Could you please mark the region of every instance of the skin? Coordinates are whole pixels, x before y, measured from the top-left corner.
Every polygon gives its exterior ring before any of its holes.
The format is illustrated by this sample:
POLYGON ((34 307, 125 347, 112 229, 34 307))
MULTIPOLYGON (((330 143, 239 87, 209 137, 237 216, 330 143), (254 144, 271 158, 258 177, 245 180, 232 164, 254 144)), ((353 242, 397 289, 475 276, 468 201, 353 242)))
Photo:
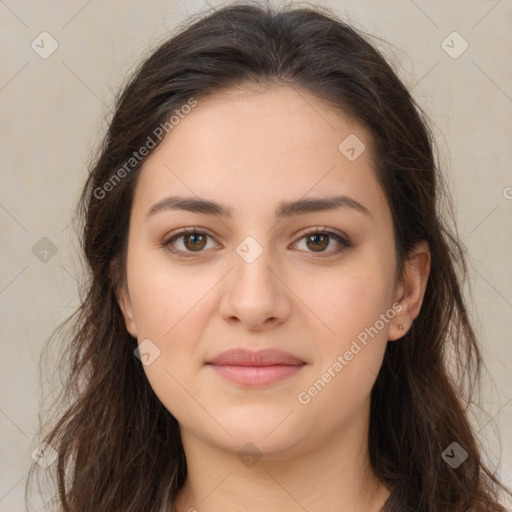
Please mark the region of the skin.
POLYGON ((397 276, 391 213, 375 174, 369 133, 355 120, 335 111, 317 98, 295 88, 276 87, 236 89, 204 98, 169 134, 145 162, 135 191, 130 221, 125 282, 117 292, 128 331, 141 342, 148 338, 161 352, 144 370, 157 396, 179 422, 188 468, 188 479, 174 501, 177 512, 261 511, 379 511, 391 492, 373 475, 368 458, 368 434, 370 393, 380 367, 388 340, 399 342, 420 311, 430 267, 429 247, 423 242, 412 250, 402 279, 397 276), (228 382, 204 363, 227 348, 279 348, 303 359, 308 364, 294 376, 264 388, 247 388, 228 382), (312 386, 363 331, 398 302, 402 308, 307 405, 297 401, 298 394, 312 386), (307 213, 277 220, 273 212, 280 201, 334 195, 345 195, 366 206, 370 216, 351 208, 307 213), (145 217, 152 205, 171 195, 207 198, 232 207, 233 218, 170 209, 145 217), (354 246, 335 254, 340 244, 333 238, 318 250, 306 234, 320 226, 348 235, 354 246), (174 254, 161 244, 180 228, 195 227, 209 235, 193 242, 182 237, 174 240, 174 248, 193 255, 188 258, 174 254), (351 133, 366 144, 366 149, 355 161, 349 161, 337 147, 351 133), (254 238, 264 252, 249 264, 235 250, 248 235, 254 238), (250 441, 261 457, 250 466, 236 455, 250 441))

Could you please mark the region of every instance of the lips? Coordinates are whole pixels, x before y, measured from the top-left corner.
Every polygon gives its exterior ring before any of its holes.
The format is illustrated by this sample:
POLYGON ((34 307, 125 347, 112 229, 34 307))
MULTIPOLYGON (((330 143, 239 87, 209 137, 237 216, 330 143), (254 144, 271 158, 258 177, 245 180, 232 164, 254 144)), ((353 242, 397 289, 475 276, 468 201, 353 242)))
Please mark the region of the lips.
POLYGON ((275 349, 265 349, 255 352, 245 349, 232 349, 220 354, 206 363, 219 366, 253 366, 260 367, 277 365, 298 366, 306 364, 299 358, 283 351, 275 349))
POLYGON ((255 352, 244 349, 233 349, 220 354, 206 363, 215 373, 231 383, 245 388, 254 387, 259 388, 273 385, 299 374, 302 368, 306 367, 306 362, 297 357, 285 352, 274 349, 266 349, 255 352))

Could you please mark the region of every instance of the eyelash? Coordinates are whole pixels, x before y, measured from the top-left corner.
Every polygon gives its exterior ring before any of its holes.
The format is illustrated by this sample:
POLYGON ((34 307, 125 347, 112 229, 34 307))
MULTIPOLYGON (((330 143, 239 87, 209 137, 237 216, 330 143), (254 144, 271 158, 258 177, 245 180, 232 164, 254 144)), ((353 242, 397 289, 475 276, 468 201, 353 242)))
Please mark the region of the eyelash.
MULTIPOLYGON (((348 239, 325 227, 319 227, 302 235, 295 243, 305 238, 315 235, 327 235, 333 238, 342 246, 337 249, 326 252, 318 253, 311 252, 312 256, 321 258, 336 255, 353 246, 353 245, 348 239)), ((195 252, 191 251, 184 251, 172 248, 171 243, 184 236, 191 234, 196 234, 205 235, 212 238, 209 234, 199 230, 196 228, 186 228, 167 237, 160 245, 173 253, 186 258, 194 257, 204 252, 203 250, 195 252)))

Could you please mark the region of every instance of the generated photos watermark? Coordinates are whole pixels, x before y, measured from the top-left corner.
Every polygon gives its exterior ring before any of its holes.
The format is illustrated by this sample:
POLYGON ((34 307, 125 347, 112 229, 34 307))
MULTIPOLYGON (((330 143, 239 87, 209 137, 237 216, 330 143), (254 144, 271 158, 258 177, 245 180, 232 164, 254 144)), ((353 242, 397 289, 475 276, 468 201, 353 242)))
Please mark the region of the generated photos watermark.
POLYGON ((157 145, 157 141, 161 141, 173 128, 179 124, 180 120, 190 113, 193 107, 197 106, 198 102, 194 98, 190 98, 186 104, 175 110, 173 115, 170 116, 168 120, 162 123, 153 130, 152 134, 147 137, 146 141, 138 150, 133 152, 131 157, 100 187, 96 187, 93 192, 94 197, 99 200, 104 199, 108 193, 112 191, 149 153, 157 145))
POLYGON ((380 315, 379 319, 371 326, 366 328, 357 335, 357 339, 353 340, 349 349, 345 351, 342 355, 338 355, 336 359, 326 370, 318 380, 317 380, 306 390, 299 392, 297 398, 300 404, 306 405, 325 388, 328 383, 340 373, 369 342, 369 337, 372 339, 390 322, 403 307, 400 303, 396 303, 384 313, 380 315))

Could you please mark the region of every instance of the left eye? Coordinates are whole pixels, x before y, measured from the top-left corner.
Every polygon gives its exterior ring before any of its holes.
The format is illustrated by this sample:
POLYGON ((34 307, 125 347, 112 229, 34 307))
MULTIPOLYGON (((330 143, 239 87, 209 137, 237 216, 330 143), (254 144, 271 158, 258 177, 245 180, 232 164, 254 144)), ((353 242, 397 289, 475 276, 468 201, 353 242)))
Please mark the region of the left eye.
POLYGON ((338 243, 338 248, 328 251, 327 255, 336 254, 347 248, 352 246, 349 240, 338 234, 329 230, 322 229, 324 230, 316 230, 303 235, 298 241, 306 239, 306 246, 309 248, 314 248, 313 253, 321 253, 320 256, 322 256, 326 249, 330 244, 330 240, 333 239, 338 243), (315 250, 319 248, 319 251, 315 250))
MULTIPOLYGON (((162 246, 168 247, 171 252, 178 253, 185 257, 194 256, 194 253, 200 253, 206 247, 206 238, 211 236, 206 233, 198 230, 194 228, 185 230, 173 235, 165 240, 162 244, 162 246), (184 249, 176 248, 174 243, 179 240, 182 241, 184 249)), ((332 231, 325 229, 317 229, 301 236, 294 246, 301 240, 306 239, 306 247, 313 249, 313 253, 323 256, 326 251, 325 250, 330 244, 332 238, 338 243, 339 247, 327 252, 327 255, 340 252, 352 245, 348 239, 332 231)))

